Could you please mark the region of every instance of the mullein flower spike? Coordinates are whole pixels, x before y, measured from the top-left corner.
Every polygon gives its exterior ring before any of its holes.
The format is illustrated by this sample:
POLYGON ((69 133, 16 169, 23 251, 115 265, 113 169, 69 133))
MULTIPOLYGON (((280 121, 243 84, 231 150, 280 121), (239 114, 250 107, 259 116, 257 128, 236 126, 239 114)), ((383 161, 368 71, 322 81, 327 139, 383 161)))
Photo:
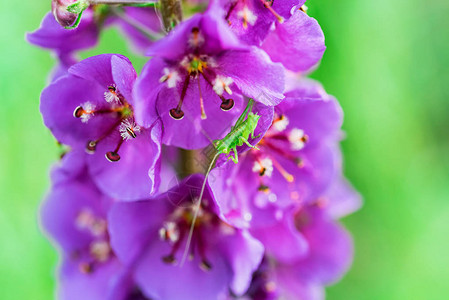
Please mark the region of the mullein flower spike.
POLYGON ((42 226, 60 250, 61 263, 58 269, 58 299, 119 300, 229 300, 324 299, 324 287, 339 280, 350 267, 354 250, 351 237, 339 224, 338 219, 360 208, 360 197, 343 176, 340 145, 343 114, 337 100, 326 93, 321 85, 304 76, 318 65, 325 50, 324 35, 317 21, 307 15, 303 0, 171 0, 158 3, 140 0, 52 0, 52 12, 45 16, 40 28, 26 36, 29 42, 52 51, 59 61, 40 97, 40 108, 44 122, 64 150, 50 176, 52 184, 41 210, 42 226), (148 55, 148 60, 139 76, 127 57, 119 54, 102 54, 79 60, 78 51, 94 47, 102 30, 116 24, 137 53, 148 55))

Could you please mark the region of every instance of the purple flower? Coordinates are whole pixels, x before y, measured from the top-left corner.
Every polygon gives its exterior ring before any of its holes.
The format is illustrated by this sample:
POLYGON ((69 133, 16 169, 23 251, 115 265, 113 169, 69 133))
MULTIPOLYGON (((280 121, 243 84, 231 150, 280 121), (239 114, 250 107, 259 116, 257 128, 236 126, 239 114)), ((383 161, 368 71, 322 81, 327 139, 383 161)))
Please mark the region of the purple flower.
POLYGON ((324 35, 319 25, 316 20, 310 17, 304 12, 300 10, 295 10, 292 16, 285 22, 281 24, 277 22, 275 29, 271 31, 263 42, 261 48, 265 50, 273 61, 282 63, 288 69, 297 72, 299 71, 304 72, 308 71, 320 61, 326 48, 324 42, 324 35))
MULTIPOLYGON (((38 46, 49 49, 54 51, 59 58, 64 57, 74 57, 74 52, 93 47, 97 44, 100 31, 104 26, 117 25, 125 33, 125 37, 129 38, 134 45, 136 52, 143 52, 154 42, 148 35, 150 32, 156 36, 161 29, 160 23, 156 14, 153 8, 139 7, 132 7, 114 8, 114 13, 102 6, 95 6, 84 11, 79 26, 74 29, 65 29, 56 21, 54 16, 50 12, 45 16, 41 24, 39 29, 26 35, 26 39, 31 43, 38 46)), ((75 1, 68 0, 70 3, 75 1)), ((62 64, 64 67, 64 60, 62 64)))
POLYGON ((32 33, 28 33, 26 36, 27 40, 31 43, 41 47, 54 50, 59 55, 68 55, 74 51, 89 48, 95 46, 97 42, 99 33, 99 29, 96 23, 93 10, 86 10, 83 14, 81 23, 76 29, 68 30, 63 28, 55 19, 51 12, 45 15, 39 29, 32 33))
POLYGON ((327 207, 320 202, 302 208, 293 215, 285 216, 288 222, 293 224, 293 228, 266 228, 264 233, 262 228, 259 232, 266 236, 261 240, 267 249, 264 261, 256 272, 247 294, 252 299, 298 299, 313 300, 324 299, 324 286, 334 283, 347 271, 352 262, 353 252, 352 240, 347 232, 328 214, 327 207), (299 249, 298 254, 294 260, 285 261, 283 256, 278 256, 282 249, 295 252, 296 248, 291 248, 291 240, 295 235, 301 236, 307 246, 306 251, 299 249), (279 252, 272 252, 274 244, 279 252), (287 237, 291 235, 291 239, 278 237, 287 237))
POLYGON ((109 244, 109 238, 107 230, 106 213, 111 201, 101 193, 89 179, 85 173, 76 179, 59 178, 58 182, 53 187, 42 208, 42 225, 47 233, 52 237, 61 249, 62 262, 60 267, 58 276, 60 280, 58 294, 60 299, 79 299, 82 294, 82 299, 104 299, 110 286, 123 269, 115 256, 109 244))
POLYGON ((67 75, 60 78, 51 84, 42 92, 41 101, 41 111, 46 125, 52 132, 58 141, 77 149, 84 149, 91 154, 87 159, 90 174, 97 185, 106 193, 113 197, 123 200, 131 200, 147 197, 156 190, 159 184, 160 157, 162 129, 158 119, 146 127, 138 125, 134 118, 132 90, 136 74, 129 60, 121 55, 106 54, 89 58, 71 67, 67 75))
POLYGON ((220 212, 210 191, 206 188, 199 214, 194 230, 190 247, 190 258, 180 267, 181 258, 186 245, 186 241, 193 217, 195 205, 204 177, 195 174, 167 192, 150 200, 127 203, 115 203, 109 217, 110 232, 113 249, 125 264, 133 266, 135 279, 146 296, 152 299, 184 299, 217 299, 219 295, 225 295, 229 288, 238 295, 243 294, 248 287, 253 272, 260 263, 263 253, 263 248, 259 242, 249 235, 247 231, 231 226, 219 218, 220 212))
POLYGON ((284 70, 281 65, 272 63, 266 53, 257 48, 242 45, 222 20, 216 19, 215 11, 211 10, 202 15, 196 15, 187 21, 177 26, 170 35, 151 46, 147 54, 153 57, 145 67, 136 85, 135 93, 136 105, 136 120, 144 126, 156 116, 160 116, 165 128, 163 143, 189 149, 201 148, 209 143, 206 136, 214 139, 225 136, 236 116, 240 114, 242 103, 242 96, 253 98, 257 101, 270 106, 277 104, 283 99, 284 81, 284 70))
POLYGON ((279 23, 291 17, 291 11, 295 6, 300 7, 304 4, 305 0, 271 0, 217 0, 212 2, 211 6, 216 6, 221 8, 218 14, 223 16, 235 34, 243 41, 251 45, 260 45, 267 35, 274 23, 279 23))
POLYGON ((270 128, 258 144, 259 150, 252 149, 243 154, 238 165, 228 164, 211 172, 209 182, 216 198, 227 217, 239 222, 251 222, 252 226, 269 223, 281 217, 284 209, 291 206, 296 206, 313 201, 327 189, 338 168, 338 157, 339 153, 337 145, 340 134, 342 115, 339 105, 334 98, 326 94, 318 84, 311 81, 305 80, 296 84, 295 89, 287 92, 285 100, 279 105, 275 107, 275 118, 270 128))

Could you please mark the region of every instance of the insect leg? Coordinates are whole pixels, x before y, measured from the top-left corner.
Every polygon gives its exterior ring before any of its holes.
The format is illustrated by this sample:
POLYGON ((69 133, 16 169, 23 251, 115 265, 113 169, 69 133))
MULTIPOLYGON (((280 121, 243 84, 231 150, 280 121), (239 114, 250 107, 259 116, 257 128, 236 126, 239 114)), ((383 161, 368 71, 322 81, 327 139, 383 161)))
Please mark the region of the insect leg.
POLYGON ((236 147, 233 148, 233 149, 235 156, 234 158, 232 155, 230 157, 235 164, 239 163, 238 162, 238 155, 236 147))
POLYGON ((254 139, 258 138, 262 135, 260 134, 256 135, 258 136, 254 136, 254 132, 255 131, 251 132, 251 138, 254 139))
POLYGON ((240 116, 234 125, 231 129, 232 132, 235 128, 236 128, 241 124, 243 123, 247 116, 248 112, 251 112, 252 110, 253 105, 254 101, 253 99, 249 99, 247 106, 244 111, 240 116))
POLYGON ((259 148, 250 144, 247 139, 246 139, 243 137, 239 137, 240 142, 241 141, 250 147, 253 148, 257 150, 259 150, 259 148))

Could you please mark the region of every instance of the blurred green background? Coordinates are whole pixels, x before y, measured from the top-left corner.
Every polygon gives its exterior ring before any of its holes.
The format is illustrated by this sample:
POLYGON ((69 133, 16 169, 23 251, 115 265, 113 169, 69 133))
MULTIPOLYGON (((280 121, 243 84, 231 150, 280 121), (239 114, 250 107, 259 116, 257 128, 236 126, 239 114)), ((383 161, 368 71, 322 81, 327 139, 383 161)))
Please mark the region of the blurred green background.
MULTIPOLYGON (((449 18, 449 0, 421 1, 413 0, 379 1, 357 0, 308 0, 309 14, 318 19, 326 35, 328 49, 320 67, 312 76, 322 81, 327 90, 338 97, 345 112, 345 129, 348 138, 343 142, 346 174, 364 197, 364 208, 343 221, 354 236, 356 247, 355 261, 352 269, 341 282, 328 289, 328 299, 448 299, 449 263, 449 132, 449 18)), ((54 140, 42 123, 38 107, 39 94, 55 61, 46 52, 25 43, 24 33, 36 29, 50 5, 50 0, 28 1, 24 7, 17 1, 4 1, 0 3, 0 21, 2 36, 0 51, 1 66, 0 155, 0 300, 20 299, 47 300, 53 298, 54 284, 54 270, 57 260, 55 251, 40 231, 38 225, 38 211, 41 200, 48 188, 48 173, 51 163, 57 159, 58 153, 54 140)), ((103 33, 99 47, 82 55, 83 57, 106 52, 115 52, 132 55, 115 29, 103 33)), ((133 57, 133 61, 139 71, 145 59, 133 57)))

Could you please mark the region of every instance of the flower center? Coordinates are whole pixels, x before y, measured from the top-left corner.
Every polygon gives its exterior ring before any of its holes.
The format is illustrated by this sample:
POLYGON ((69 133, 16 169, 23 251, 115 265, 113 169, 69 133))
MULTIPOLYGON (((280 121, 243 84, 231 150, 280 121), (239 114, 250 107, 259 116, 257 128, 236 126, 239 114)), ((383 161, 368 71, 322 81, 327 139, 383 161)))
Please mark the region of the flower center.
POLYGON ((199 102, 201 113, 201 119, 207 118, 204 106, 204 101, 202 93, 201 78, 203 78, 213 89, 221 101, 220 108, 225 111, 232 109, 234 105, 233 99, 226 99, 223 95, 225 90, 230 96, 232 93, 230 86, 233 82, 232 78, 219 75, 214 70, 216 64, 212 57, 202 53, 202 49, 205 39, 198 27, 194 27, 191 32, 191 35, 188 42, 191 53, 185 56, 178 65, 172 68, 164 68, 162 77, 160 78, 160 82, 166 82, 168 88, 176 88, 178 82, 182 82, 180 99, 176 107, 169 110, 171 117, 176 120, 181 120, 184 116, 184 112, 182 108, 188 87, 192 80, 197 80, 199 95, 199 102), (184 80, 182 79, 180 74, 184 74, 184 80))
POLYGON ((264 137, 258 144, 261 151, 250 151, 254 160, 253 171, 259 174, 261 182, 258 190, 266 193, 270 192, 269 186, 264 182, 264 177, 271 177, 274 169, 278 171, 286 181, 290 183, 294 182, 294 176, 289 173, 283 165, 275 157, 280 156, 286 158, 294 163, 297 167, 302 168, 304 164, 303 162, 296 152, 304 148, 308 140, 308 137, 303 130, 297 128, 289 129, 288 130, 289 120, 285 115, 277 115, 271 126, 264 137))
POLYGON ((84 123, 88 123, 91 118, 100 115, 105 115, 112 116, 116 121, 96 139, 88 141, 86 148, 86 150, 89 154, 93 154, 96 150, 97 144, 101 141, 119 131, 121 139, 120 138, 114 150, 106 152, 105 156, 109 161, 114 162, 118 161, 121 157, 118 153, 124 141, 136 138, 141 131, 141 127, 136 124, 133 115, 132 107, 120 93, 115 84, 113 84, 108 86, 104 93, 105 105, 98 109, 90 102, 86 102, 75 109, 73 115, 75 118, 79 118, 84 123))
MULTIPOLYGON (((178 207, 168 218, 159 230, 159 236, 161 240, 171 244, 171 250, 169 254, 162 257, 163 261, 168 264, 177 264, 176 256, 179 250, 187 238, 193 221, 196 205, 193 203, 185 207, 178 207)), ((206 256, 207 244, 208 240, 205 236, 206 232, 212 227, 219 226, 220 230, 223 224, 214 213, 210 212, 202 205, 199 210, 197 219, 195 221, 193 234, 191 243, 189 259, 192 260, 196 254, 200 259, 200 268, 205 271, 209 271, 212 267, 206 256)))
MULTIPOLYGON (((83 208, 78 214, 75 220, 76 227, 81 231, 88 232, 93 240, 88 244, 88 248, 84 250, 87 254, 82 256, 82 260, 78 265, 80 272, 87 274, 92 273, 99 264, 107 262, 114 254, 113 253, 109 243, 109 237, 107 231, 107 223, 105 219, 97 216, 88 208, 83 208)), ((80 255, 73 255, 74 259, 80 255)))
MULTIPOLYGON (((258 16, 251 9, 248 0, 230 0, 231 3, 227 12, 225 19, 230 26, 232 23, 230 20, 231 15, 235 12, 237 19, 241 20, 242 26, 244 29, 248 29, 248 24, 254 26, 258 18, 258 16)), ((274 0, 259 0, 264 7, 276 18, 278 22, 282 23, 284 21, 283 17, 278 14, 272 7, 274 0)))

